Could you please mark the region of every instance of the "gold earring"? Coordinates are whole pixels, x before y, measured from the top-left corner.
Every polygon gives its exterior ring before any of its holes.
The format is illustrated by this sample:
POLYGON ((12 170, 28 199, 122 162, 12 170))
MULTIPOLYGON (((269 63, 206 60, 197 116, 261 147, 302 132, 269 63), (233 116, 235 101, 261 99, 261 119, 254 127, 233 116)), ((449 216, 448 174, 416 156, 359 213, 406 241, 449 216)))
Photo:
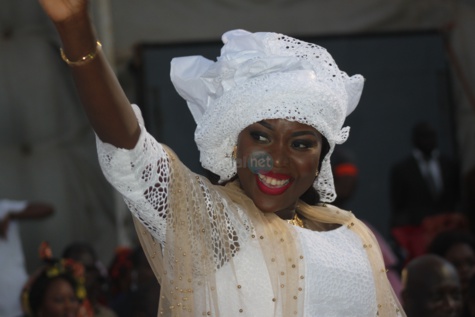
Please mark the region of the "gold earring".
POLYGON ((318 177, 319 173, 319 171, 317 171, 315 177, 318 177))
POLYGON ((237 148, 236 144, 233 148, 232 155, 232 157, 235 161, 236 160, 237 154, 237 148))

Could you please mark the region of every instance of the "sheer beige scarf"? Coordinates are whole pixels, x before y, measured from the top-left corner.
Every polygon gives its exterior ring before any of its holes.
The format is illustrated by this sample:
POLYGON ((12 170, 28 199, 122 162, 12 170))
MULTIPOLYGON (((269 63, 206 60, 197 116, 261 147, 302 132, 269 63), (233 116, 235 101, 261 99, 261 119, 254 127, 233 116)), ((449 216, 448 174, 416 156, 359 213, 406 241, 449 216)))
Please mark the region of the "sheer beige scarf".
MULTIPOLYGON (((142 245, 161 287, 159 316, 248 316, 237 274, 230 274, 228 282, 236 285, 234 293, 225 294, 242 301, 242 308, 238 312, 220 311, 216 286, 216 272, 223 264, 235 268, 234 257, 247 239, 257 239, 266 263, 274 294, 273 301, 276 316, 303 316, 304 280, 303 272, 305 263, 298 238, 293 230, 281 219, 273 214, 265 214, 259 211, 252 202, 234 182, 224 186, 215 186, 216 193, 206 192, 208 188, 213 186, 205 178, 198 176, 185 168, 172 151, 167 149, 170 159, 171 180, 167 200, 169 211, 167 218, 166 241, 162 248, 138 220, 134 219, 138 235, 142 245), (228 220, 231 212, 235 223, 230 227, 228 220), (209 193, 216 195, 219 199, 209 199, 209 193)), ((298 211, 305 219, 305 227, 320 231, 322 223, 345 225, 358 234, 362 241, 362 248, 366 248, 373 272, 376 285, 379 316, 405 316, 403 311, 389 283, 380 250, 375 238, 369 229, 351 213, 332 206, 311 206, 300 201, 298 211)))

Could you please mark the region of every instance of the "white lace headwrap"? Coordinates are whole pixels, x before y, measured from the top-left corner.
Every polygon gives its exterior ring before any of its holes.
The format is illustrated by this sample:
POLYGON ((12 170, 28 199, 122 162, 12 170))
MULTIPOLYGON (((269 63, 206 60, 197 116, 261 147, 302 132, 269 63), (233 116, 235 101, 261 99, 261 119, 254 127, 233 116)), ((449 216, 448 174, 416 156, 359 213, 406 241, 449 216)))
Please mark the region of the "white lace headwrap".
POLYGON ((350 77, 344 72, 340 71, 330 54, 322 47, 281 34, 264 32, 252 33, 242 30, 234 30, 225 33, 222 38, 224 45, 216 62, 207 59, 201 56, 193 56, 174 58, 171 64, 171 79, 178 93, 185 99, 197 125, 195 138, 200 154, 200 160, 203 167, 220 176, 220 182, 228 180, 236 174, 236 165, 231 155, 240 132, 248 126, 256 122, 267 119, 283 119, 299 122, 314 127, 327 139, 331 148, 323 160, 319 175, 313 184, 324 202, 332 202, 336 197, 330 163, 330 157, 335 145, 345 142, 349 133, 349 127, 342 128, 345 119, 355 108, 360 98, 365 78, 359 75, 350 77))

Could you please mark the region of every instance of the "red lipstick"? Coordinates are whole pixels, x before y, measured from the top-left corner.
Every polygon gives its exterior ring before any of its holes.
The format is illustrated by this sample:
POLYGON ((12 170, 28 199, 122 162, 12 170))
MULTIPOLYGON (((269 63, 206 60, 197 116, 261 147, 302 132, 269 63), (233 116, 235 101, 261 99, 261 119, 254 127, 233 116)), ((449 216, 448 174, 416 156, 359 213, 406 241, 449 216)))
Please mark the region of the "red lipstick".
MULTIPOLYGON (((260 179, 258 174, 255 175, 258 188, 264 193, 268 195, 279 195, 283 193, 291 186, 292 182, 292 181, 288 180, 290 181, 285 185, 281 187, 270 187, 266 184, 260 179)), ((287 180, 291 178, 285 174, 283 180, 287 180)), ((269 173, 265 176, 273 177, 277 179, 279 179, 278 177, 272 176, 269 173)), ((275 175, 280 175, 282 177, 283 174, 277 174, 275 175)))
POLYGON ((291 178, 290 176, 285 174, 277 173, 270 171, 265 171, 267 172, 262 172, 261 174, 266 176, 280 180, 286 180, 291 178))

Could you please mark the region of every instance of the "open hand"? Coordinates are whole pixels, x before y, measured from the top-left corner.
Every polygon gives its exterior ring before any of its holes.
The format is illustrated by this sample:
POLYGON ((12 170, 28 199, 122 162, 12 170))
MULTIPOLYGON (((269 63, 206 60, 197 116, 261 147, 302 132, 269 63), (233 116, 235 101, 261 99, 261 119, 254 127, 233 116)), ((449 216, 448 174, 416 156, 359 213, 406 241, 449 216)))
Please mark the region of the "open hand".
POLYGON ((53 22, 57 23, 65 21, 70 19, 75 16, 83 14, 87 14, 88 0, 39 0, 39 2, 43 8, 43 9, 53 22))

